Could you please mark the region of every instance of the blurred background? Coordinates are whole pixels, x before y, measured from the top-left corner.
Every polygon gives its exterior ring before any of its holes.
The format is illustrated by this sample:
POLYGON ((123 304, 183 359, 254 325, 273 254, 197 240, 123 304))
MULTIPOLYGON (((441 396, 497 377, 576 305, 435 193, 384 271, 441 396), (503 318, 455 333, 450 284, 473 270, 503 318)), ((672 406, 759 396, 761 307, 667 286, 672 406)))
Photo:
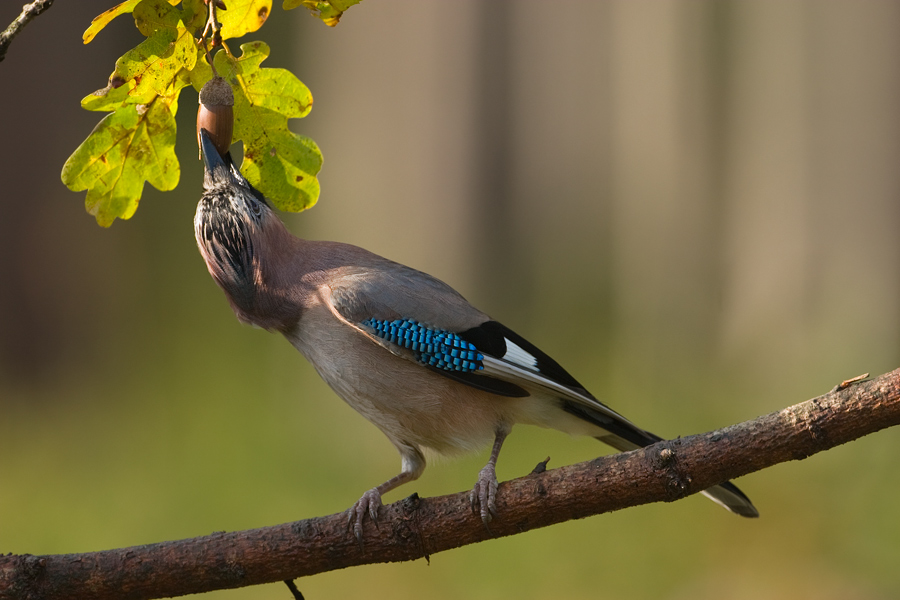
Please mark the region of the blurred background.
MULTIPOLYGON (((843 379, 900 365, 900 2, 801 0, 708 1, 366 0, 331 30, 302 10, 283 12, 278 1, 263 29, 241 41, 263 39, 273 47, 265 66, 290 68, 313 90, 315 108, 291 128, 316 140, 325 154, 320 205, 284 219, 298 236, 351 242, 438 276, 481 308, 539 345, 610 406, 662 436, 688 435, 747 420, 826 392, 843 379)), ((105 85, 116 58, 142 39, 128 16, 116 20, 86 47, 80 34, 113 0, 57 1, 13 42, 0 74, 0 552, 43 554, 98 550, 274 524, 345 510, 365 490, 398 472, 399 458, 384 436, 341 402, 281 337, 238 324, 196 251, 191 224, 202 181, 194 137, 195 91, 183 91, 178 118, 181 185, 169 194, 147 187, 135 218, 101 229, 60 181, 61 166, 102 115, 81 110, 80 98, 105 85)), ((900 522, 896 512, 900 431, 887 430, 820 455, 747 476, 738 482, 763 514, 757 522, 736 518, 701 498, 640 507, 438 554, 426 562, 360 567, 297 581, 307 598, 763 598, 874 599, 900 595, 900 522)), ((497 472, 502 480, 522 476, 549 454, 551 467, 591 459, 606 447, 550 431, 519 426, 504 448, 497 472)), ((445 494, 471 488, 488 450, 465 459, 431 464, 421 480, 386 497, 445 494)), ((205 594, 209 600, 287 599, 283 584, 205 594)), ((22 1, 0 5, 3 28, 18 14, 22 1)))

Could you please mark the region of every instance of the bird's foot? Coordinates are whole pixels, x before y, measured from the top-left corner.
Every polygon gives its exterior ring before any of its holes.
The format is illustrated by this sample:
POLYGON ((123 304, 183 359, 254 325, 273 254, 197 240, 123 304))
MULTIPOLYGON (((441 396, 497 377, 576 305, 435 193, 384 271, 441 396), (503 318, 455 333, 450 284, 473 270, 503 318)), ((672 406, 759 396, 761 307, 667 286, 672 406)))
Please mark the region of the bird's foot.
POLYGON ((364 493, 360 499, 348 510, 348 529, 351 529, 361 546, 362 544, 363 524, 367 512, 373 522, 377 527, 378 519, 378 511, 383 506, 381 494, 377 488, 372 488, 364 493))
POLYGON ((474 513, 479 514, 486 528, 491 520, 497 516, 496 498, 498 487, 498 482, 493 464, 488 463, 480 472, 476 483, 469 497, 471 506, 474 513))

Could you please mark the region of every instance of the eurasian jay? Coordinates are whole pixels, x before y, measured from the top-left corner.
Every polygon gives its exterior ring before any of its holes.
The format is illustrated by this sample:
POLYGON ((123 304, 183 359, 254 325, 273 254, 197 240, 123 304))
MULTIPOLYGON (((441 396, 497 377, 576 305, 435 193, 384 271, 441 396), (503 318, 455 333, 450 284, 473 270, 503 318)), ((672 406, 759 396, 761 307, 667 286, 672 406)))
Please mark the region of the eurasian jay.
MULTIPOLYGON (((593 437, 621 451, 635 450, 663 439, 638 427, 599 401, 553 359, 519 335, 469 304, 458 292, 436 278, 349 244, 299 239, 289 232, 261 194, 240 173, 228 153, 222 158, 203 129, 200 136, 205 167, 204 190, 194 220, 196 240, 209 271, 240 320, 284 335, 344 401, 379 428, 397 448, 401 457, 401 473, 365 492, 350 510, 348 522, 360 540, 366 513, 375 521, 385 493, 420 477, 425 467, 424 448, 447 454, 478 449, 494 441, 489 461, 480 472, 469 499, 486 525, 496 513, 497 481, 495 467, 502 444, 515 423, 525 423, 593 437)), ((702 493, 734 513, 747 517, 759 516, 748 497, 728 481, 702 493)))

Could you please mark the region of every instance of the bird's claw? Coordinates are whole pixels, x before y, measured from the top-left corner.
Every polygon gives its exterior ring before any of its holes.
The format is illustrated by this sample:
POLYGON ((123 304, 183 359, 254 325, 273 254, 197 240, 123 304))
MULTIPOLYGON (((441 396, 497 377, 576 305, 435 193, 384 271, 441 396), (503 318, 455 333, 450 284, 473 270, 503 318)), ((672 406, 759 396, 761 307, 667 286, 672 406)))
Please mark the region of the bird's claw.
POLYGON ((497 516, 496 498, 498 487, 498 483, 495 471, 492 464, 488 464, 480 471, 476 483, 469 496, 470 504, 474 514, 479 514, 486 528, 491 520, 497 516))
POLYGON ((377 488, 372 488, 364 493, 360 498, 348 511, 348 530, 351 530, 361 546, 363 539, 363 523, 367 513, 374 524, 378 526, 378 512, 382 505, 382 501, 381 494, 377 488))

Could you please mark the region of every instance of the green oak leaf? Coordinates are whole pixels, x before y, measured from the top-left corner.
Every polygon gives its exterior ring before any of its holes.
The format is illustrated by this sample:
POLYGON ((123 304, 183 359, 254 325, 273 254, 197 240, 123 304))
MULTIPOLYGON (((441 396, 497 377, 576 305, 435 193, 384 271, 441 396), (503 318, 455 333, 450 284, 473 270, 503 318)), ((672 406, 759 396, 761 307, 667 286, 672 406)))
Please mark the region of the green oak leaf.
POLYGON ((90 26, 83 34, 83 43, 87 44, 93 40, 97 33, 107 25, 114 19, 119 16, 133 11, 134 7, 142 0, 128 0, 102 13, 93 19, 90 26))
MULTIPOLYGON (((127 0, 118 5, 102 13, 93 19, 91 24, 87 30, 83 33, 83 43, 87 44, 92 41, 97 34, 102 29, 118 16, 132 12, 134 9, 142 0, 127 0)), ((182 0, 168 0, 173 5, 177 4, 182 0)))
POLYGON ((132 14, 137 28, 144 36, 149 38, 163 29, 176 30, 181 24, 181 11, 173 6, 169 0, 143 0, 134 9, 132 14))
MULTIPOLYGON (((190 31, 194 32, 195 36, 199 37, 205 27, 208 17, 208 9, 203 0, 183 0, 182 5, 183 14, 182 18, 185 24, 190 31)), ((221 11, 216 14, 222 15, 221 11)), ((242 2, 248 0, 238 0, 242 2)))
MULTIPOLYGON (((272 0, 232 0, 227 2, 228 10, 217 10, 217 16, 222 28, 222 35, 224 39, 239 37, 259 29, 271 13, 272 0)), ((136 9, 144 0, 127 0, 97 16, 83 35, 83 44, 91 42, 97 34, 118 16, 133 12, 137 13, 136 9)), ((185 21, 191 31, 204 28, 207 17, 207 9, 202 0, 184 0, 183 5, 185 21)), ((137 28, 146 36, 151 35, 145 30, 140 18, 135 14, 137 28)), ((183 0, 162 0, 174 7, 183 0)))
POLYGON ((132 102, 142 104, 150 102, 156 95, 172 96, 177 94, 183 81, 177 77, 182 69, 193 69, 200 52, 192 35, 183 24, 181 11, 169 5, 168 0, 143 0, 134 10, 136 24, 148 38, 117 60, 115 69, 110 79, 112 84, 134 81, 136 85, 128 92, 132 102))
MULTIPOLYGON (((132 13, 137 28, 147 39, 119 59, 106 87, 81 99, 83 109, 109 112, 68 159, 62 171, 62 181, 73 191, 87 190, 86 207, 102 226, 109 226, 117 218, 127 219, 135 213, 146 180, 162 192, 175 188, 180 176, 180 166, 174 152, 177 104, 181 89, 192 84, 198 89, 212 77, 212 69, 203 58, 206 54, 194 39, 207 25, 208 7, 203 0, 127 0, 96 17, 82 37, 87 44, 118 15, 132 13)), ((317 176, 323 156, 313 141, 288 130, 288 119, 306 116, 313 102, 307 87, 285 69, 261 69, 260 65, 270 52, 265 43, 242 44, 242 56, 234 58, 226 46, 215 58, 217 69, 226 76, 235 91, 235 136, 245 142, 244 174, 283 210, 298 211, 315 204, 319 193, 317 176)), ((272 0, 226 0, 228 9, 216 11, 223 38, 230 39, 256 30, 265 22, 271 10, 272 0)), ((352 5, 356 0, 339 0, 352 5)))
MULTIPOLYGON (((223 51, 218 52, 214 60, 217 72, 231 84, 235 95, 234 116, 234 137, 244 141, 244 160, 240 171, 281 210, 295 212, 311 207, 317 201, 319 194, 319 183, 316 177, 322 165, 322 155, 314 141, 289 130, 288 119, 305 117, 312 108, 312 97, 308 88, 287 70, 259 67, 271 51, 263 41, 241 44, 241 56, 236 58, 223 51)), ((208 77, 209 66, 201 61, 195 71, 203 74, 193 82, 198 90, 208 77)))
POLYGON ((131 98, 129 95, 136 85, 134 79, 114 89, 111 84, 104 88, 96 91, 81 100, 81 105, 85 110, 108 112, 114 111, 119 107, 127 103, 137 104, 137 102, 130 102, 131 98))
POLYGON ((333 27, 338 24, 343 13, 352 6, 362 1, 360 0, 283 0, 283 9, 288 10, 303 6, 310 10, 313 15, 318 17, 328 26, 333 27))
POLYGON ((127 219, 133 215, 137 207, 145 180, 161 191, 168 191, 177 186, 180 176, 180 168, 174 149, 176 133, 174 116, 177 108, 176 102, 168 103, 159 96, 149 105, 125 104, 99 122, 91 134, 76 150, 64 165, 61 176, 64 183, 73 191, 87 190, 86 209, 102 226, 107 227, 117 218, 127 219))
POLYGON ((223 11, 217 11, 217 17, 222 27, 221 34, 224 39, 236 38, 258 30, 264 23, 271 12, 272 0, 226 0, 227 10, 223 11))

